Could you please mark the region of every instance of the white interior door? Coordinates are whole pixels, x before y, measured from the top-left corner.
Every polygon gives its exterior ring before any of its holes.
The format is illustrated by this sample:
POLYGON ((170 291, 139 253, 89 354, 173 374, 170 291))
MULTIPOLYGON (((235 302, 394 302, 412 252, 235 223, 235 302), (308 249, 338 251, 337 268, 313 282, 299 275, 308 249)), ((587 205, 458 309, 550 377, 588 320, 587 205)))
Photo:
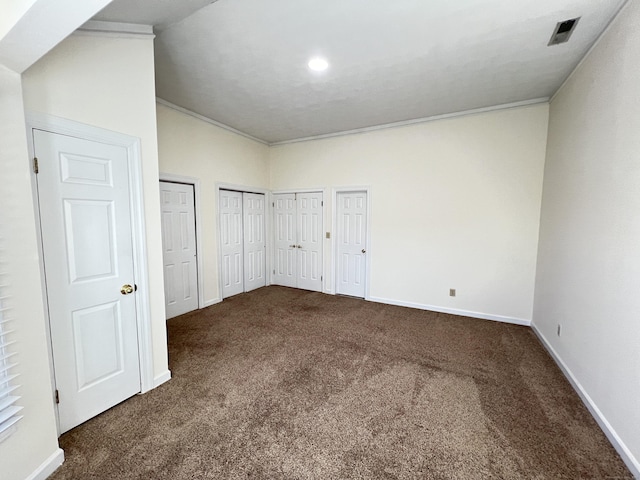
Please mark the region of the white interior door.
POLYGON ((336 293, 365 298, 366 262, 366 247, 367 192, 342 192, 337 194, 337 235, 336 239, 337 249, 337 260, 336 293))
POLYGON ((243 242, 243 216, 242 212, 243 196, 241 192, 224 190, 220 190, 220 220, 222 264, 222 295, 224 299, 243 292, 244 288, 243 242))
POLYGON ((293 287, 297 287, 297 244, 296 221, 296 198, 295 194, 277 194, 273 196, 274 200, 274 252, 275 250, 273 283, 279 285, 293 287))
POLYGON ((266 285, 265 263, 266 259, 265 216, 265 194, 243 193, 244 264, 244 291, 247 292, 262 287, 266 285))
POLYGON ((127 153, 125 148, 42 131, 34 130, 34 149, 39 162, 37 181, 48 305, 56 387, 59 393, 59 417, 61 433, 66 431, 141 391, 137 335, 136 307, 129 183, 129 169, 127 153))
POLYGON ((315 291, 322 291, 322 248, 323 244, 322 219, 322 205, 323 197, 322 193, 297 193, 297 239, 297 288, 315 291))
POLYGON ((194 189, 192 185, 160 181, 160 188, 162 219, 164 274, 166 317, 170 318, 198 309, 196 239, 194 189))

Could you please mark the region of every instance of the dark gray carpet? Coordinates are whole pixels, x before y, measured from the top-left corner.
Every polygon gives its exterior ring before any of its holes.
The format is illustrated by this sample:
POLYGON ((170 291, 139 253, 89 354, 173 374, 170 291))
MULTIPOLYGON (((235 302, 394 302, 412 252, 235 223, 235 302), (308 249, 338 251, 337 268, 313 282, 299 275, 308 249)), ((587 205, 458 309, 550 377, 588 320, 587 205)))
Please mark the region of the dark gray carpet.
POLYGON ((168 321, 170 365, 174 379, 150 393, 133 398, 60 437, 67 460, 53 479, 210 479, 241 478, 270 479, 486 479, 595 479, 632 477, 573 390, 529 328, 384 305, 280 287, 269 287, 225 300, 220 304, 168 321))

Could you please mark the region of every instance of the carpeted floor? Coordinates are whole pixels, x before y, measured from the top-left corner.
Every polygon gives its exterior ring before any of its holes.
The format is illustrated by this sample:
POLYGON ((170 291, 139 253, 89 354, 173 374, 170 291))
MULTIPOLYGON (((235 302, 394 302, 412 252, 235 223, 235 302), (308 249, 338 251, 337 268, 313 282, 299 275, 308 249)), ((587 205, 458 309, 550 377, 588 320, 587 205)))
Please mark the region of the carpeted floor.
POLYGON ((150 393, 134 397, 60 437, 66 460, 52 479, 339 479, 580 479, 633 478, 577 396, 529 328, 384 305, 280 287, 268 287, 227 299, 223 303, 168 321, 170 368, 174 379, 150 393))

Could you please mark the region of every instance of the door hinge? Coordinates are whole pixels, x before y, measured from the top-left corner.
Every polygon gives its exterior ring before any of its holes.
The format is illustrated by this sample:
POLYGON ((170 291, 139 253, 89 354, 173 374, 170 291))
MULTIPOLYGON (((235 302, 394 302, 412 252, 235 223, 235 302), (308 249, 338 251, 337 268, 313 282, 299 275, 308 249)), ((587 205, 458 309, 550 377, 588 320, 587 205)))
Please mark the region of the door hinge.
POLYGON ((272 207, 275 207, 275 202, 272 202, 272 207))
POLYGON ((39 164, 38 159, 39 158, 35 157, 33 159, 33 169, 35 174, 38 174, 39 172, 39 164))
POLYGON ((323 281, 323 276, 321 276, 321 281, 323 281))
POLYGON ((59 392, 56 388, 55 393, 55 403, 58 404, 60 403, 59 394, 59 392))
POLYGON ((321 202, 321 207, 325 206, 324 205, 324 203, 322 200, 321 202))
POLYGON ((274 268, 273 273, 275 276, 276 271, 274 268))

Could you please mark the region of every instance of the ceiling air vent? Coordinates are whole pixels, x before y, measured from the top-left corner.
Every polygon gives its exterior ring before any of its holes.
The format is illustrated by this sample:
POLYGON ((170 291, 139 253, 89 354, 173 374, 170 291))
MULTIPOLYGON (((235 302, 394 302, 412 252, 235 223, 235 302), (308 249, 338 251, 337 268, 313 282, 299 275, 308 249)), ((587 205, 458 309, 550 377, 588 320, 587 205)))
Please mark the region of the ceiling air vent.
POLYGON ((567 42, 575 29, 580 19, 580 17, 572 19, 558 22, 551 37, 550 41, 548 44, 549 46, 561 44, 567 42))

